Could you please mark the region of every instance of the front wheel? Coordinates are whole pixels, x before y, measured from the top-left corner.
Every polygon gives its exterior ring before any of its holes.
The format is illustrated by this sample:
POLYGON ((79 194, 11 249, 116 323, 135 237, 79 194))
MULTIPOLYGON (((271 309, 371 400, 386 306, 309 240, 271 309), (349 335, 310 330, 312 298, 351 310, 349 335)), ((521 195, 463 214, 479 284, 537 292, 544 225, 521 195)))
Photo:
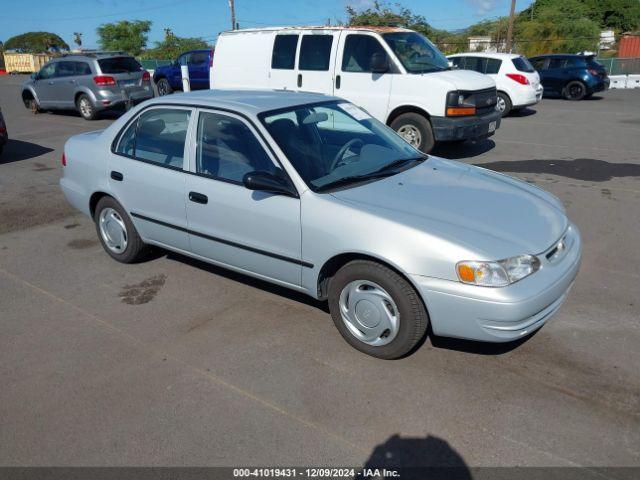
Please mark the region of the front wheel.
POLYGON ((170 84, 166 78, 163 78, 158 81, 157 86, 158 95, 163 96, 171 94, 173 90, 170 84))
POLYGON ((393 270, 377 262, 365 260, 355 260, 342 267, 330 281, 328 296, 330 310, 334 323, 345 340, 352 346, 358 350, 372 356, 385 359, 394 359, 402 357, 411 351, 425 335, 428 323, 428 315, 421 299, 409 282, 393 270))
POLYGON ((78 97, 76 103, 77 109, 81 116, 86 120, 94 120, 97 116, 97 111, 90 98, 87 95, 83 94, 78 97))
POLYGON ((428 119, 417 113, 410 112, 400 115, 394 119, 390 126, 399 135, 412 146, 425 153, 429 153, 433 148, 435 141, 431 125, 428 119))
POLYGON ((134 263, 144 258, 148 249, 140 237, 132 222, 120 204, 112 197, 106 196, 99 200, 95 210, 94 219, 99 239, 106 252, 113 258, 122 263, 134 263))
POLYGON ((572 81, 567 84, 564 89, 564 97, 568 100, 576 101, 581 100, 587 95, 586 86, 582 82, 578 81, 572 81))

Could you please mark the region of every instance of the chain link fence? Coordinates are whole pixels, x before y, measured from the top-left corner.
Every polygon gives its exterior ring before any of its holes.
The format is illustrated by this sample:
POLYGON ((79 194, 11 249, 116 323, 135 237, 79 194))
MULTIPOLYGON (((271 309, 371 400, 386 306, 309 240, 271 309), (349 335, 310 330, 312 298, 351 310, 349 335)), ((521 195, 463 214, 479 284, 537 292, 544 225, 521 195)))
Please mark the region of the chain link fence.
POLYGON ((597 58, 596 60, 606 68, 609 75, 635 75, 640 74, 640 58, 597 58))

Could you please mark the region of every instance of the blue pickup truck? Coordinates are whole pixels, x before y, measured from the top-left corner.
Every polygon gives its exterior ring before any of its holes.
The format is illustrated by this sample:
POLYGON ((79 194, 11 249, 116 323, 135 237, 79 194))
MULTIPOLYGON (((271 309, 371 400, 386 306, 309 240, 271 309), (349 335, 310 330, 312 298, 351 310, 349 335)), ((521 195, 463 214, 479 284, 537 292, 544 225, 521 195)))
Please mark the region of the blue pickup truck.
POLYGON ((188 65, 190 84, 191 90, 206 89, 210 88, 210 69, 213 61, 214 49, 207 49, 205 50, 196 50, 183 53, 171 64, 159 67, 154 72, 153 79, 157 87, 159 96, 167 95, 171 93, 175 90, 182 90, 181 65, 188 65))

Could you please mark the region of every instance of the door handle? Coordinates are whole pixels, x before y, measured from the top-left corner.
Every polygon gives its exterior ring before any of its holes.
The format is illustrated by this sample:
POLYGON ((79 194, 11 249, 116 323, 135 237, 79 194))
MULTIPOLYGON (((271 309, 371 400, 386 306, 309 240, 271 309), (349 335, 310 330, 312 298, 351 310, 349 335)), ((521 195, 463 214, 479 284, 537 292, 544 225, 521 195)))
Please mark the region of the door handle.
POLYGON ((110 175, 113 180, 118 181, 123 181, 123 177, 124 178, 122 173, 115 171, 111 171, 110 175))
POLYGON ((302 87, 302 74, 298 74, 297 81, 297 85, 298 87, 302 87))
POLYGON ((189 200, 195 203, 203 204, 207 204, 208 202, 208 198, 206 195, 196 192, 189 192, 189 200))
POLYGON ((336 89, 340 89, 341 85, 341 76, 339 75, 337 75, 335 81, 335 87, 336 89))

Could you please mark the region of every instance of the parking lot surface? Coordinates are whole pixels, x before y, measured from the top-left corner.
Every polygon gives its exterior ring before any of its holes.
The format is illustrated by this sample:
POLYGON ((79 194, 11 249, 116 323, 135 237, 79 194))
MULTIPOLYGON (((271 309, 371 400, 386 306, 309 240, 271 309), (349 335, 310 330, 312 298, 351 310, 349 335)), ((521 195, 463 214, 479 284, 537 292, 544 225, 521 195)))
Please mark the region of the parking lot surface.
POLYGON ((161 253, 141 265, 116 264, 100 247, 92 221, 69 208, 58 186, 62 148, 69 135, 106 127, 114 116, 89 123, 72 113, 30 114, 19 101, 19 85, 24 77, 0 76, 0 102, 11 138, 0 163, 0 465, 187 465, 266 466, 289 465, 360 466, 383 459, 401 458, 404 465, 534 466, 640 466, 640 163, 640 91, 610 91, 583 102, 546 99, 532 109, 505 119, 495 137, 479 142, 438 148, 434 154, 518 176, 559 196, 584 237, 584 264, 566 304, 547 326, 521 343, 497 346, 429 337, 415 354, 397 361, 377 360, 357 352, 341 339, 323 305, 299 294, 173 254, 161 253))

